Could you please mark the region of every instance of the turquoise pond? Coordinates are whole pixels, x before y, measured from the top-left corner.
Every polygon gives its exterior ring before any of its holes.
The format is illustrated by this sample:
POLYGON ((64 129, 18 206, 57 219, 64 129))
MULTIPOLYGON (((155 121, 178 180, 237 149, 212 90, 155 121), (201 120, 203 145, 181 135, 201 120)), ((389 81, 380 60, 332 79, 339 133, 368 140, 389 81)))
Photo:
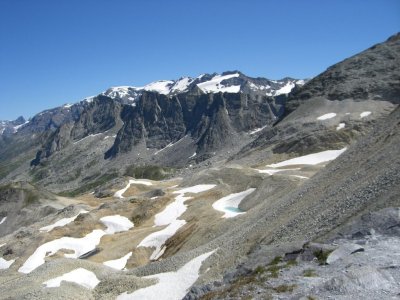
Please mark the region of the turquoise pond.
POLYGON ((233 212, 239 213, 244 212, 238 208, 234 207, 224 207, 225 210, 232 212, 233 212))

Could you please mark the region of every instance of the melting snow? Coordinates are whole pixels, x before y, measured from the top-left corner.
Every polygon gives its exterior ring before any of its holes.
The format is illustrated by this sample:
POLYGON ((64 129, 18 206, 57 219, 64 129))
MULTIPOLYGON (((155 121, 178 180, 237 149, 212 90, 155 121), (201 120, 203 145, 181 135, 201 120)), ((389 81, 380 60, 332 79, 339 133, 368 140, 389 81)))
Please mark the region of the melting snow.
POLYGON ((127 218, 116 215, 101 218, 100 221, 104 223, 107 227, 106 231, 100 230, 94 230, 86 236, 81 238, 64 237, 46 243, 38 247, 34 253, 28 258, 18 271, 22 273, 29 273, 41 265, 45 263, 45 257, 52 255, 62 249, 72 250, 74 253, 63 254, 66 258, 78 258, 82 255, 94 250, 99 243, 102 237, 107 234, 111 234, 122 231, 126 231, 133 227, 133 224, 127 218))
POLYGON ((197 84, 197 85, 202 91, 207 93, 212 92, 219 92, 238 93, 240 90, 240 85, 234 86, 225 86, 220 83, 224 80, 225 80, 237 77, 239 77, 239 73, 234 73, 236 74, 222 75, 218 75, 214 76, 211 80, 201 83, 197 84))
POLYGON ((221 217, 224 218, 230 218, 235 217, 238 215, 245 213, 246 212, 241 212, 238 207, 241 201, 246 197, 255 191, 255 188, 251 188, 242 192, 236 193, 231 194, 220 199, 213 203, 213 208, 217 210, 226 213, 221 217))
POLYGON ((290 175, 290 176, 302 179, 309 179, 309 177, 298 175, 290 175))
POLYGON ((143 185, 150 186, 153 184, 149 181, 145 180, 139 180, 133 179, 135 180, 129 180, 129 181, 126 187, 118 191, 114 194, 114 198, 115 197, 123 199, 125 197, 121 196, 127 191, 131 184, 138 184, 143 185))
POLYGON ((176 233, 180 228, 186 224, 186 220, 173 220, 167 227, 162 230, 153 233, 149 235, 144 239, 140 243, 137 247, 147 247, 152 248, 152 247, 156 248, 150 256, 150 260, 157 260, 165 252, 166 248, 164 245, 166 241, 176 233))
POLYGON ((0 244, 0 248, 6 245, 6 243, 2 243, 4 244, 0 244))
POLYGON ((258 128, 257 128, 253 130, 248 133, 250 135, 252 135, 256 133, 261 131, 262 130, 268 126, 266 124, 265 126, 258 128))
POLYGON ((217 185, 209 184, 202 184, 182 189, 180 190, 172 192, 179 195, 175 199, 175 201, 170 204, 161 212, 156 215, 154 222, 156 226, 162 226, 170 224, 178 218, 186 211, 187 207, 184 203, 187 200, 191 199, 193 197, 185 197, 184 194, 187 193, 198 193, 206 191, 212 189, 217 185))
POLYGON ((330 161, 335 159, 344 152, 348 148, 342 148, 344 149, 336 150, 329 150, 298 157, 284 161, 274 164, 268 165, 268 167, 271 167, 276 168, 291 165, 314 165, 325 162, 330 161))
POLYGON ((72 222, 81 214, 84 214, 89 212, 85 210, 81 210, 78 214, 72 217, 68 218, 64 218, 58 221, 51 225, 46 226, 39 229, 40 231, 44 231, 49 232, 55 228, 58 227, 62 227, 72 222))
POLYGON ((194 157, 198 154, 195 152, 194 154, 189 157, 189 159, 194 157))
POLYGON ((345 128, 345 123, 339 123, 337 127, 336 128, 337 131, 342 129, 345 128))
POLYGON ((105 232, 107 234, 113 234, 118 232, 127 231, 131 228, 135 226, 134 225, 128 218, 118 215, 112 215, 114 216, 110 216, 102 217, 100 220, 107 228, 105 232))
POLYGON ((317 118, 317 120, 325 120, 330 119, 336 116, 336 113, 329 113, 325 114, 317 118))
POLYGON ((63 281, 72 282, 82 286, 89 289, 94 289, 98 284, 100 282, 94 273, 83 268, 79 268, 67 273, 66 273, 61 276, 49 280, 42 283, 48 288, 53 287, 60 287, 61 282, 63 281))
POLYGON ((163 246, 167 240, 175 234, 180 228, 186 224, 186 220, 177 220, 186 210, 187 206, 183 203, 187 200, 191 199, 193 197, 185 197, 184 193, 198 193, 206 191, 215 187, 215 185, 209 184, 203 184, 181 189, 172 193, 177 194, 175 201, 171 203, 161 212, 156 215, 154 220, 155 226, 162 226, 169 225, 161 230, 153 233, 149 235, 144 239, 141 242, 137 247, 152 247, 156 248, 150 257, 151 260, 156 260, 163 254, 166 248, 163 246))
POLYGON ((143 278, 151 279, 153 278, 158 279, 158 283, 145 288, 139 289, 130 294, 126 292, 117 297, 118 300, 145 299, 148 300, 159 300, 161 295, 163 300, 179 300, 184 297, 191 286, 195 283, 199 276, 199 271, 203 263, 208 257, 214 253, 214 251, 212 251, 201 255, 191 260, 175 272, 169 272, 152 275, 144 277, 143 278))
POLYGON ((291 171, 300 170, 300 168, 293 168, 291 169, 270 169, 258 170, 260 174, 261 173, 265 173, 270 175, 274 175, 276 173, 286 171, 291 171))
POLYGON ((0 260, 0 270, 3 269, 7 269, 16 261, 14 260, 10 260, 8 261, 1 257, 0 260))
POLYGON ((368 116, 372 113, 370 111, 366 111, 361 113, 360 112, 360 117, 363 118, 368 116))
POLYGON ((6 221, 7 217, 3 217, 0 222, 0 224, 4 223, 6 221))
POLYGON ((130 252, 121 258, 114 260, 107 261, 102 263, 107 266, 115 269, 120 270, 124 269, 126 265, 129 258, 131 257, 132 253, 133 252, 130 252))
POLYGON ((102 134, 103 133, 99 133, 95 134, 91 134, 79 140, 74 142, 73 144, 75 144, 79 143, 84 140, 88 138, 97 136, 102 134))

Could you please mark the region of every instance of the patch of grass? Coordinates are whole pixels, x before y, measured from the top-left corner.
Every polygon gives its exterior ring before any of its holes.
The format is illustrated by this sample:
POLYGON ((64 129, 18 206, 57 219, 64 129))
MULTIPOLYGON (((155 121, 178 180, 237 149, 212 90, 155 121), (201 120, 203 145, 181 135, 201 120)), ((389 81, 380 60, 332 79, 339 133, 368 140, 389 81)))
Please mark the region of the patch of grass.
POLYGON ((332 251, 325 251, 321 249, 322 250, 316 251, 315 250, 314 255, 317 259, 320 265, 325 265, 327 264, 326 261, 329 255, 332 251))
POLYGON ((279 276, 279 272, 281 268, 280 266, 276 265, 272 265, 267 268, 268 273, 269 272, 270 272, 270 276, 273 278, 278 278, 279 276))
POLYGON ((28 190, 24 190, 25 197, 24 201, 25 205, 29 205, 34 203, 38 201, 39 200, 39 196, 35 193, 32 191, 28 190))
POLYGON ((97 187, 102 185, 115 178, 118 177, 118 173, 108 173, 102 175, 94 180, 86 184, 81 186, 75 190, 67 191, 60 193, 61 196, 72 197, 82 194, 97 187))
POLYGON ((296 285, 290 285, 282 284, 284 285, 280 285, 274 288, 273 288, 276 292, 280 293, 284 293, 291 292, 296 288, 296 285))
POLYGON ((292 260, 288 260, 286 263, 286 267, 289 267, 287 268, 298 265, 298 262, 294 259, 290 259, 292 260))
POLYGON ((130 165, 126 170, 124 175, 133 177, 139 179, 161 180, 162 180, 174 173, 174 169, 172 168, 156 166, 151 165, 147 166, 138 166, 130 165))
POLYGON ((307 299, 310 300, 317 300, 317 298, 312 296, 307 296, 307 299))
POLYGON ((316 271, 312 269, 307 269, 303 271, 303 276, 306 277, 315 277, 318 275, 314 272, 316 271))
POLYGON ((265 273, 266 270, 264 266, 257 266, 257 267, 254 271, 255 274, 259 275, 265 273))
POLYGON ((275 265, 279 264, 282 260, 282 257, 281 256, 277 256, 268 264, 271 265, 275 265))

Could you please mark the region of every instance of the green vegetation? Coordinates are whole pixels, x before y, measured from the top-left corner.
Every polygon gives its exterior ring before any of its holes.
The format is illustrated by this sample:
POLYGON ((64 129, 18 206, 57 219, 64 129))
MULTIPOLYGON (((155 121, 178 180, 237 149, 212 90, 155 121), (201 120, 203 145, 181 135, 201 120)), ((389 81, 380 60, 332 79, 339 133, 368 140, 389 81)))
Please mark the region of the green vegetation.
POLYGON ((148 166, 136 166, 132 165, 128 167, 127 168, 124 175, 133 177, 139 179, 161 180, 166 178, 172 174, 173 174, 174 170, 173 168, 163 167, 150 165, 148 166))
POLYGON ((34 203, 38 201, 39 200, 39 196, 34 192, 30 190, 23 190, 24 192, 24 197, 25 195, 24 201, 25 205, 29 205, 34 203))
POLYGON ((74 190, 69 191, 65 191, 59 194, 62 196, 71 197, 73 197, 82 194, 97 187, 102 185, 115 178, 118 177, 118 173, 106 173, 94 179, 96 180, 92 181, 88 182, 90 183, 85 184, 74 190))
POLYGON ((270 272, 270 276, 273 278, 277 278, 279 276, 279 272, 281 268, 280 266, 276 265, 272 265, 267 268, 268 273, 269 272, 270 272))
POLYGON ((280 285, 274 288, 275 291, 279 293, 281 293, 292 292, 296 287, 296 285, 290 285, 282 284, 284 285, 280 285))
POLYGON ((282 257, 281 256, 277 256, 268 264, 271 265, 275 265, 279 264, 282 260, 282 257))
POLYGON ((316 271, 312 269, 307 269, 303 271, 303 276, 306 277, 315 277, 318 275, 314 272, 316 271))
POLYGON ((298 265, 298 262, 294 259, 290 259, 292 260, 288 260, 286 264, 286 267, 289 267, 287 268, 298 265))
POLYGON ((264 266, 258 266, 254 271, 254 273, 258 275, 261 274, 265 273, 266 270, 264 266))
POLYGON ((320 265, 324 265, 328 264, 326 262, 327 258, 332 251, 325 251, 321 249, 322 250, 316 251, 314 252, 314 256, 317 258, 320 265))

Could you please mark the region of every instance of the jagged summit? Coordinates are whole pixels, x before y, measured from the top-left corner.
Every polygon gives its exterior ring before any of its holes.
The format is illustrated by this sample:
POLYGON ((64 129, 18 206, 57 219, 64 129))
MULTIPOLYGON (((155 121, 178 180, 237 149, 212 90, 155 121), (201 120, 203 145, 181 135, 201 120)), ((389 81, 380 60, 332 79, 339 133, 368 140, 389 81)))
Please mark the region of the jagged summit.
POLYGON ((220 74, 215 73, 211 74, 202 74, 195 78, 189 77, 182 77, 177 80, 161 80, 153 82, 141 87, 129 86, 123 86, 113 87, 105 91, 103 94, 112 98, 118 99, 126 103, 134 103, 141 95, 145 91, 150 91, 169 96, 193 91, 196 87, 205 93, 217 93, 221 92, 234 93, 240 93, 238 92, 248 93, 252 92, 261 95, 272 96, 276 96, 289 93, 293 89, 296 84, 302 86, 306 81, 295 79, 289 77, 279 80, 271 80, 259 77, 257 78, 248 77, 239 71, 227 71, 220 74))

